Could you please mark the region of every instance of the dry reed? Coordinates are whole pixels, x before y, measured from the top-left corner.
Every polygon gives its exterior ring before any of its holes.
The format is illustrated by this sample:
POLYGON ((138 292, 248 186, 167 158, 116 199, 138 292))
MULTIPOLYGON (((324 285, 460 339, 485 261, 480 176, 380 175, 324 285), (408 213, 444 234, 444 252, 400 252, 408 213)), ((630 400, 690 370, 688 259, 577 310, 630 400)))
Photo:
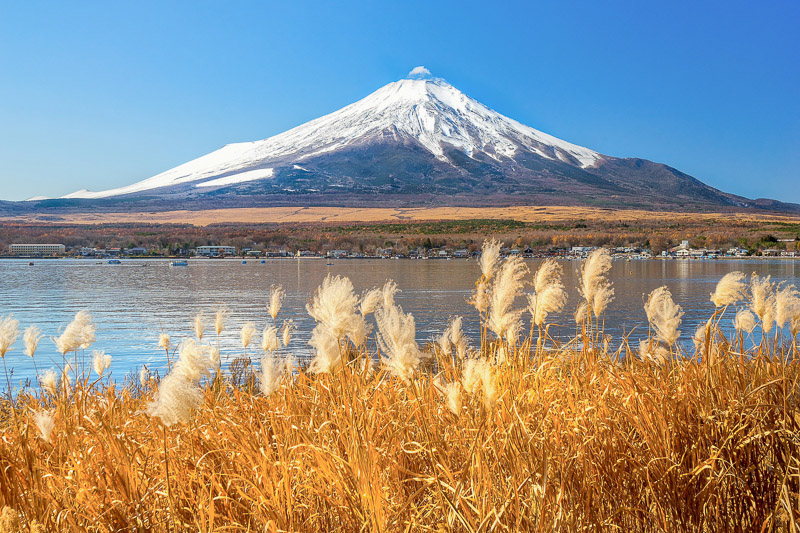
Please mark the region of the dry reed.
MULTIPOLYGON (((87 368, 73 368, 76 380, 59 388, 55 371, 42 378, 43 391, 25 389, 4 404, 0 424, 0 528, 12 531, 668 531, 690 532, 797 531, 800 514, 800 373, 796 338, 776 332, 778 342, 748 346, 728 339, 719 327, 724 308, 745 296, 739 276, 719 293, 717 314, 699 328, 694 352, 675 344, 682 311, 662 289, 645 306, 656 335, 632 349, 624 339, 616 352, 605 343, 572 342, 547 348, 528 339, 506 347, 506 364, 492 359, 498 341, 482 338, 479 352, 469 348, 457 317, 438 341, 422 348, 416 345, 413 317, 394 303, 395 286, 392 282, 358 301, 347 278, 327 278, 307 308, 317 321, 311 343, 314 359, 307 369, 280 355, 277 326, 267 327, 257 387, 237 387, 220 371, 218 347, 184 339, 171 372, 162 380, 149 375, 122 386, 110 380, 89 381, 87 368), (364 317, 374 312, 378 331, 370 336, 364 317), (376 339, 379 352, 367 346, 376 339), (372 370, 379 357, 385 364, 372 370)), ((611 297, 602 264, 586 264, 582 281, 585 308, 578 317, 580 323, 611 297)), ((509 284, 491 297, 510 302, 518 292, 518 265, 489 265, 492 284, 509 284)), ((482 316, 499 324, 514 322, 514 308, 497 305, 495 311, 511 320, 482 316)), ((782 319, 791 326, 796 316, 789 290, 782 319)), ((749 319, 736 316, 740 331, 750 329, 749 319)))

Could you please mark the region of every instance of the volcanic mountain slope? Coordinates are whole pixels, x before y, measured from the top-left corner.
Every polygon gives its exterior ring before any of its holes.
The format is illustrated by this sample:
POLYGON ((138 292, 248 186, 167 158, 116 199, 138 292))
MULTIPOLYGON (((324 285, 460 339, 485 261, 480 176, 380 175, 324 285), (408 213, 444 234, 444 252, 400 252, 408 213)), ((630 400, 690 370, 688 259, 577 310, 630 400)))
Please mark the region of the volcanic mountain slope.
POLYGON ((89 203, 109 206, 130 203, 152 207, 174 207, 304 205, 501 205, 536 203, 550 204, 703 209, 762 207, 774 209, 799 207, 775 202, 759 206, 753 201, 719 191, 669 166, 645 160, 610 157, 556 138, 497 113, 440 79, 404 79, 388 84, 354 104, 265 140, 227 145, 221 149, 133 185, 99 192, 79 191, 47 204, 89 203))

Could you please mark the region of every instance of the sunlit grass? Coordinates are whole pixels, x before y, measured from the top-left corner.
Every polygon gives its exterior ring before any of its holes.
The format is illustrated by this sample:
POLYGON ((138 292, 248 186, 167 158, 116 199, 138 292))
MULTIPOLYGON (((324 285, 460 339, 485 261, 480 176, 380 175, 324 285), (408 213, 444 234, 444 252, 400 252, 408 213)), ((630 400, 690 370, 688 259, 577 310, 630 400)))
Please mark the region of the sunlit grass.
MULTIPOLYGON (((719 324, 737 314, 724 307, 743 295, 728 287, 714 316, 697 332, 695 349, 689 352, 676 342, 682 311, 661 288, 647 302, 654 335, 641 346, 608 342, 600 324, 609 293, 600 268, 586 271, 583 292, 588 309, 578 316, 575 339, 561 345, 551 338, 543 318, 526 336, 516 332, 513 308, 519 266, 488 261, 477 290, 487 291, 481 340, 466 340, 456 319, 439 340, 420 347, 413 341, 413 319, 394 303, 394 284, 363 295, 370 303, 362 307, 344 278, 329 278, 308 305, 317 322, 315 360, 298 366, 288 356, 289 335, 279 342, 276 323, 280 305, 266 322, 263 359, 253 364, 244 356, 222 369, 215 340, 184 340, 177 348, 162 340, 171 373, 160 380, 143 371, 141 379, 119 384, 104 376, 107 360, 99 355, 94 373, 76 354, 70 370, 46 388, 20 391, 3 405, 0 475, 0 531, 597 531, 797 531, 800 517, 800 424, 795 300, 789 298, 783 323, 753 343, 751 327, 726 336, 719 324), (165 397, 170 379, 194 392, 165 397), (164 416, 159 401, 179 410, 164 416), (369 332, 373 311, 377 330, 369 332)), ((535 290, 541 296, 561 282, 553 264, 535 290)), ((255 334, 248 324, 242 354, 255 334)), ((531 315, 536 316, 536 298, 529 298, 531 315)), ((89 341, 76 325, 75 338, 89 341)))

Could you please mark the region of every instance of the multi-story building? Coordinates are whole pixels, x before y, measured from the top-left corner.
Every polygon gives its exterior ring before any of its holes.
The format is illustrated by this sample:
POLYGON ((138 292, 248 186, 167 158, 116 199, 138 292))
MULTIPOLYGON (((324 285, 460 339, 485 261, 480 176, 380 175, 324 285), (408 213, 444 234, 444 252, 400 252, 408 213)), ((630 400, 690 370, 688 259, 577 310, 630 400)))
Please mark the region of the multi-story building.
POLYGON ((197 256, 214 257, 228 256, 232 256, 236 255, 236 248, 232 246, 198 246, 195 252, 197 256))
POLYGON ((14 255, 29 255, 42 256, 63 255, 65 252, 65 245, 61 244, 11 244, 9 247, 9 252, 14 255))

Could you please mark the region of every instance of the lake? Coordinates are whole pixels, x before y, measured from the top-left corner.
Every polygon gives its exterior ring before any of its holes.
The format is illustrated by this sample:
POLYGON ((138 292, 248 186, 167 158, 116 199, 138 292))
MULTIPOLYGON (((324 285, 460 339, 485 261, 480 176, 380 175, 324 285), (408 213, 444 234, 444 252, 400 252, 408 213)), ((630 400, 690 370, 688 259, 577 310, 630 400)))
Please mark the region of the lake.
MULTIPOLYGON (((170 267, 168 260, 123 260, 119 266, 93 260, 38 260, 30 267, 27 260, 0 260, 0 317, 12 313, 20 322, 21 330, 34 323, 45 333, 35 357, 40 371, 60 365, 61 357, 50 338, 71 321, 77 310, 89 310, 98 326, 97 341, 91 348, 111 354, 113 376, 119 380, 145 363, 153 370, 166 367, 165 353, 157 347, 160 332, 171 334, 173 344, 193 335, 192 316, 204 309, 207 315, 206 339, 217 340, 213 327, 213 311, 221 304, 232 311, 219 343, 225 359, 242 353, 238 330, 246 321, 254 321, 260 329, 272 321, 266 311, 270 285, 281 284, 287 295, 277 323, 292 317, 298 328, 289 348, 300 358, 311 356, 307 343, 314 324, 304 307, 327 273, 350 277, 358 293, 393 278, 401 290, 395 301, 416 317, 418 342, 423 343, 441 334, 451 316, 463 315, 465 332, 473 338, 479 337, 477 313, 467 302, 480 270, 475 260, 335 260, 331 266, 321 259, 256 260, 189 260, 189 267, 170 267)), ((696 326, 714 312, 709 297, 720 277, 733 270, 772 276, 774 280, 798 284, 800 260, 616 260, 611 274, 616 296, 606 315, 606 329, 616 340, 633 330, 633 338, 648 333, 642 305, 649 291, 666 284, 686 313, 681 329, 684 341, 691 337, 696 326)), ((576 282, 580 261, 561 260, 569 296, 566 311, 547 320, 563 326, 552 331, 561 337, 575 334, 573 313, 579 301, 576 282)), ((6 364, 14 370, 12 386, 34 375, 31 359, 23 354, 22 338, 6 356, 6 364)), ((533 273, 541 260, 529 259, 527 263, 533 273)), ((261 351, 251 345, 249 353, 256 356, 261 351)), ((526 305, 521 297, 518 306, 526 305)))

